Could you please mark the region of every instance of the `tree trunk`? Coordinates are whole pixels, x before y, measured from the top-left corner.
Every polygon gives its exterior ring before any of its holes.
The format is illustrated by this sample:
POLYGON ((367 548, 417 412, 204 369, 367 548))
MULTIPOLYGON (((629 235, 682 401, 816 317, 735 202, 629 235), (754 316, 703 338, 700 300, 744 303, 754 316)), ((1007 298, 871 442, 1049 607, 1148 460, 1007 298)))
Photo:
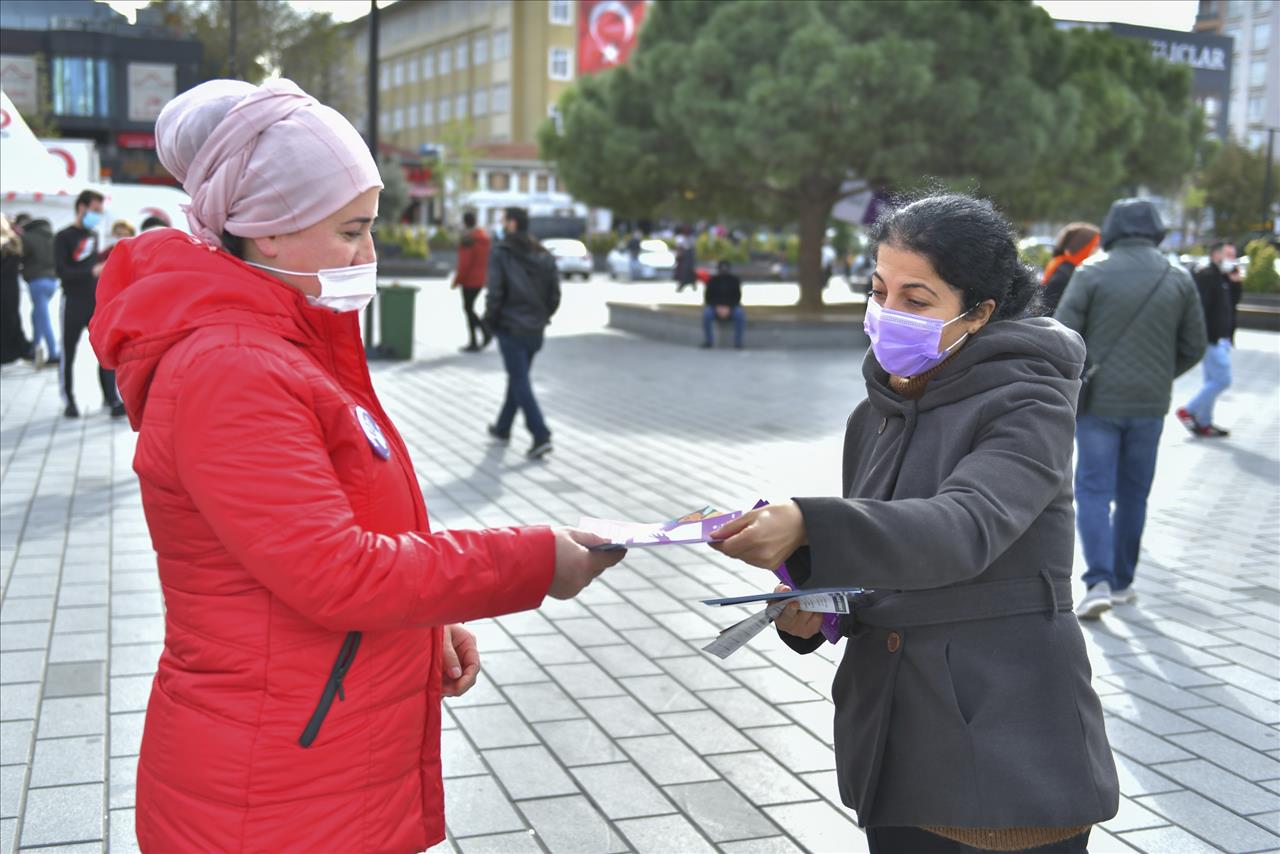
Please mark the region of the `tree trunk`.
POLYGON ((798 270, 800 293, 798 307, 808 311, 821 311, 823 307, 823 290, 826 283, 823 273, 821 257, 827 223, 835 200, 831 196, 809 199, 799 213, 799 235, 798 270))

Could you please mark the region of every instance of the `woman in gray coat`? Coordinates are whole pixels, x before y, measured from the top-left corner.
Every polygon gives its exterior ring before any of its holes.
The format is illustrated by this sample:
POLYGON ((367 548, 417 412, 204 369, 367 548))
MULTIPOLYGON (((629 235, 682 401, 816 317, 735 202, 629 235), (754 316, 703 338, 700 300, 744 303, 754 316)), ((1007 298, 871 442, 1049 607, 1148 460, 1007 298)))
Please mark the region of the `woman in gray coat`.
MULTIPOLYGON (((843 466, 843 497, 799 498, 752 512, 721 529, 718 550, 770 570, 784 561, 799 587, 863 587, 876 591, 840 623, 847 647, 833 685, 838 781, 843 802, 856 810, 874 852, 1085 851, 1090 827, 1118 812, 1118 783, 1079 625, 1070 607, 1073 547, 1072 456, 1075 405, 1085 350, 1079 336, 1049 318, 1026 319, 1038 285, 1017 256, 1014 230, 989 203, 961 195, 933 195, 886 214, 873 229, 875 268, 865 325, 873 345, 863 364, 868 396, 847 421, 843 466)), ((823 643, 819 617, 793 608, 777 620, 783 639, 798 652, 811 652, 823 643)))

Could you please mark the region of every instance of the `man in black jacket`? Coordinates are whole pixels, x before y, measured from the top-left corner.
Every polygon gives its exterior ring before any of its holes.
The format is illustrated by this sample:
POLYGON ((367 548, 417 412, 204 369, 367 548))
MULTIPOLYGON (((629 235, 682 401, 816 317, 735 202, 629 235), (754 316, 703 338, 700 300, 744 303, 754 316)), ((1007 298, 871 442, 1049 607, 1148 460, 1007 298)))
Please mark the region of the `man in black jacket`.
MULTIPOLYGON (((63 310, 61 375, 66 417, 79 417, 80 413, 75 400, 73 376, 75 355, 80 337, 87 328, 94 311, 97 280, 103 266, 100 254, 97 227, 101 221, 104 197, 93 190, 84 190, 78 196, 75 204, 76 222, 57 233, 54 244, 54 260, 63 291, 63 310)), ((110 409, 112 417, 123 417, 126 413, 118 394, 113 371, 99 367, 99 378, 105 405, 110 409)))
POLYGON ((530 375, 533 358, 542 347, 545 328, 558 308, 561 296, 559 277, 553 256, 532 238, 528 231, 528 212, 521 208, 509 208, 505 211, 504 236, 490 254, 487 279, 485 324, 496 336, 508 378, 506 396, 498 418, 488 429, 491 436, 503 442, 508 442, 517 411, 523 411, 526 425, 533 437, 533 443, 527 453, 528 458, 539 459, 552 451, 551 436, 533 392, 530 375))
POLYGON ((741 279, 732 273, 730 262, 722 260, 717 264, 717 274, 710 279, 706 286, 703 319, 704 340, 702 346, 705 350, 714 346, 713 329, 715 321, 732 319, 734 326, 734 344, 737 349, 743 349, 746 320, 745 312, 741 304, 742 290, 741 279))
POLYGON ((1231 384, 1231 352, 1236 323, 1236 307, 1240 298, 1240 274, 1236 261, 1236 248, 1229 243, 1219 242, 1211 246, 1209 263, 1197 271, 1194 277, 1204 312, 1208 345, 1203 360, 1204 383, 1193 399, 1175 412, 1179 420, 1195 437, 1218 438, 1229 436, 1229 431, 1213 424, 1214 405, 1217 399, 1231 384))

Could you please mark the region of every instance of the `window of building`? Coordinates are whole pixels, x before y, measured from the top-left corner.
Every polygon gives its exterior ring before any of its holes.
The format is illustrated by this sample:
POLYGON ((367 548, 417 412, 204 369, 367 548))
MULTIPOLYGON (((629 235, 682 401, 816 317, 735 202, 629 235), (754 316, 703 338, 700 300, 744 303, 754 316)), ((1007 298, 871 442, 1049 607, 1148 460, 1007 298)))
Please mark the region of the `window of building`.
POLYGON ((1201 105, 1207 119, 1216 119, 1219 111, 1219 102, 1217 98, 1211 97, 1205 97, 1202 102, 1201 105))
POLYGON ((1258 123, 1263 122, 1265 98, 1261 95, 1253 95, 1248 98, 1247 118, 1250 123, 1258 123))
POLYGON ((524 194, 528 192, 528 172, 517 172, 517 186, 518 192, 524 194))
POLYGON ((473 92, 472 99, 472 114, 476 116, 484 116, 488 114, 489 104, 489 93, 487 88, 479 88, 473 92))
POLYGON ((438 115, 440 123, 448 123, 451 119, 451 100, 447 97, 439 99, 438 106, 438 115))
POLYGON ((570 50, 566 48, 554 47, 549 49, 548 72, 550 80, 567 81, 572 79, 572 55, 570 50))
POLYGON ((389 131, 390 127, 390 117, 388 113, 384 111, 379 113, 378 123, 380 131, 384 133, 389 131))
POLYGON ((468 97, 465 93, 461 93, 455 96, 454 103, 454 118, 461 119, 465 118, 468 112, 468 97))
POLYGON ((504 83, 495 85, 492 91, 491 106, 491 112, 495 114, 501 114, 506 113, 509 109, 509 85, 504 83))
POLYGON ((111 114, 110 91, 110 63, 104 59, 72 57, 54 57, 52 65, 53 112, 58 115, 94 117, 106 117, 111 114))
POLYGON ((485 64, 489 61, 489 51, 490 39, 487 33, 474 37, 472 44, 473 63, 478 66, 485 64))
POLYGON ((549 192, 549 182, 547 174, 543 173, 537 173, 535 181, 535 188, 537 193, 544 194, 549 192))
POLYGON ((570 0, 551 0, 549 6, 550 24, 571 25, 573 21, 572 5, 570 0))
POLYGON ((416 103, 414 104, 410 104, 407 108, 407 123, 410 128, 418 127, 418 107, 416 103))
POLYGON ((393 86, 401 86, 404 82, 404 63, 399 61, 394 63, 393 70, 393 86))
POLYGON ((434 53, 429 51, 423 55, 421 63, 422 67, 421 73, 424 80, 428 80, 434 77, 435 69, 435 60, 434 53))
POLYGON ((1239 30, 1228 28, 1222 30, 1222 35, 1231 39, 1233 52, 1237 57, 1242 49, 1239 30))
POLYGON ((506 192, 510 190, 511 183, 509 173, 502 171, 491 171, 488 175, 488 190, 496 192, 506 192))
POLYGON ((493 35, 493 60, 498 61, 508 59, 510 55, 510 31, 504 28, 495 31, 493 35))
POLYGON ((1267 63, 1265 58, 1255 58, 1250 65, 1250 86, 1263 86, 1266 81, 1266 75, 1267 63))
POLYGON ((441 75, 446 75, 450 73, 451 69, 451 50, 447 47, 440 49, 438 60, 438 70, 441 75))
POLYGON ((390 75, 390 67, 386 64, 380 65, 379 82, 379 89, 384 91, 388 88, 390 75))
POLYGON ((1267 135, 1265 131, 1261 130, 1252 130, 1248 133, 1247 140, 1247 144, 1249 148, 1256 151, 1260 151, 1265 148, 1267 140, 1267 135))
POLYGON ((413 59, 406 60, 407 67, 406 71, 407 77, 407 82, 411 84, 416 83, 418 78, 418 65, 417 61, 413 59))
POLYGON ((1252 38, 1252 49, 1256 51, 1268 49, 1270 45, 1271 25, 1270 21, 1259 21, 1254 24, 1252 38))
POLYGON ((393 130, 398 132, 404 128, 404 108, 396 108, 394 112, 393 130))
POLYGON ((454 65, 456 69, 461 70, 466 68, 468 64, 468 46, 466 41, 461 41, 455 47, 454 65))
POLYGON ((422 103, 422 124, 425 126, 430 126, 434 124, 434 102, 429 99, 422 103))

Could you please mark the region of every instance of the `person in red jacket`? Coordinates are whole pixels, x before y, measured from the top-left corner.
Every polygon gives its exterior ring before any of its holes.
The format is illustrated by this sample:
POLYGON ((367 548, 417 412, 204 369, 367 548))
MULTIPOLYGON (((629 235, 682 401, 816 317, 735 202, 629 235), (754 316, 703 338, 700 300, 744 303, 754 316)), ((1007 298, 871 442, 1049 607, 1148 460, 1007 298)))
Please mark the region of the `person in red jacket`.
POLYGON ((618 557, 584 547, 601 541, 587 533, 542 527, 432 531, 408 449, 375 395, 359 335, 359 311, 373 291, 376 265, 371 230, 382 182, 361 138, 340 114, 315 102, 288 80, 257 87, 237 81, 209 81, 169 102, 157 121, 157 155, 193 197, 188 214, 194 236, 159 228, 117 245, 102 276, 90 338, 103 363, 115 369, 138 440, 134 460, 165 599, 165 642, 149 701, 137 773, 136 832, 144 852, 265 851, 419 852, 445 838, 440 747, 441 696, 459 695, 474 684, 480 664, 474 638, 459 622, 537 607, 545 597, 570 598, 618 557))
POLYGON ((466 233, 462 236, 458 252, 458 263, 452 287, 461 288, 464 312, 468 323, 469 343, 461 352, 477 353, 492 341, 492 333, 485 325, 475 310, 475 302, 485 286, 491 240, 487 233, 476 227, 476 215, 472 212, 467 212, 462 215, 466 233), (477 344, 477 330, 483 335, 481 343, 477 344))

